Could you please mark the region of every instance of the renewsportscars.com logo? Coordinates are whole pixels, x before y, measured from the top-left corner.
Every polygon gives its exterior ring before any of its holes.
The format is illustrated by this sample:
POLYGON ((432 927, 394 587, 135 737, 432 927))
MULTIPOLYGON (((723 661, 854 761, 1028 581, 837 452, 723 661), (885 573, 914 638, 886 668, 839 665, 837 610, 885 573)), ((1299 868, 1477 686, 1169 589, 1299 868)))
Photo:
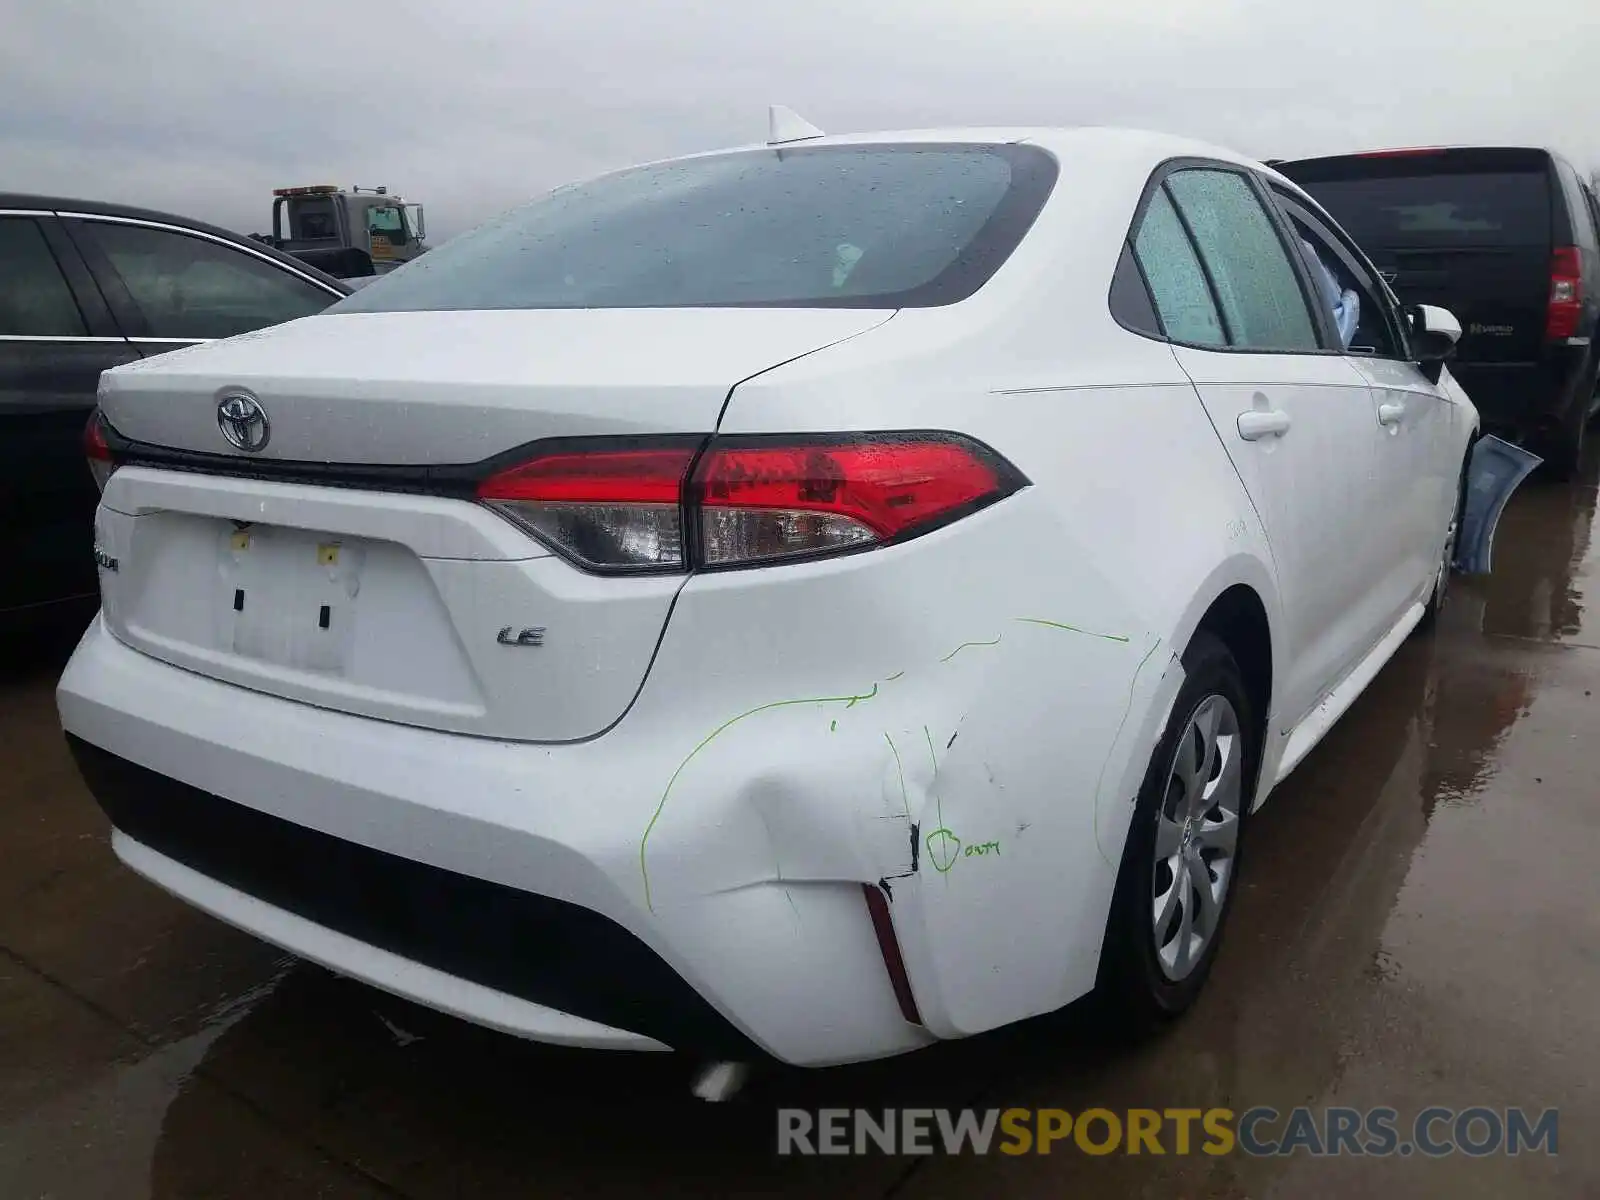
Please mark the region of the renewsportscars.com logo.
POLYGON ((1496 1109, 1484 1106, 1455 1109, 1435 1106, 1420 1110, 1406 1122, 1394 1108, 1298 1107, 1285 1114, 1271 1107, 1253 1107, 1240 1113, 1224 1108, 1111 1109, 1091 1108, 1075 1113, 1062 1109, 779 1109, 777 1130, 779 1155, 958 1154, 1050 1154, 1054 1149, 1087 1154, 1292 1156, 1410 1156, 1558 1154, 1559 1110, 1496 1109))

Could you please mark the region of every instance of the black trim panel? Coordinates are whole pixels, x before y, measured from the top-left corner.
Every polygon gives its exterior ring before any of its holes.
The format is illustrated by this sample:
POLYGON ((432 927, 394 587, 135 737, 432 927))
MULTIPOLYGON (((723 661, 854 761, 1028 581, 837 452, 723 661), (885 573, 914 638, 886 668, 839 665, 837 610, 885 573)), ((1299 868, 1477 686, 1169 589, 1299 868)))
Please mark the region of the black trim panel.
POLYGON ((66 738, 83 778, 115 827, 139 843, 225 885, 327 928, 440 971, 569 1014, 652 1037, 668 1045, 737 1060, 762 1053, 644 943, 608 918, 583 907, 446 870, 324 834, 167 778, 68 734, 66 738))
POLYGON ((106 301, 92 274, 59 218, 49 216, 36 218, 61 270, 73 292, 89 336, 104 337, 122 337, 123 333, 114 320, 106 301))

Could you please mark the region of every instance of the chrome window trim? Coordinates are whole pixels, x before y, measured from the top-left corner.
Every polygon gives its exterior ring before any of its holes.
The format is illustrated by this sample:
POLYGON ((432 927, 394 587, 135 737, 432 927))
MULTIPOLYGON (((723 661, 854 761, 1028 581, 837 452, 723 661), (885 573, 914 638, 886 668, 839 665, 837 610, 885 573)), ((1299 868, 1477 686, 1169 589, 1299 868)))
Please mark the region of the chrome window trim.
POLYGON ((64 335, 38 335, 0 334, 0 342, 24 342, 28 343, 43 342, 82 344, 127 344, 130 339, 117 336, 64 335))
POLYGON ((47 217, 55 215, 51 210, 12 209, 0 208, 0 217, 47 217))
POLYGON ((253 257, 288 274, 293 275, 339 299, 345 295, 317 279, 278 260, 230 240, 203 231, 146 219, 67 211, 60 211, 54 214, 62 218, 145 227, 205 240, 253 257))
POLYGON ((185 345, 192 345, 205 344, 216 339, 202 338, 160 337, 141 336, 125 339, 131 343, 139 345, 154 344, 172 345, 176 344, 185 345))

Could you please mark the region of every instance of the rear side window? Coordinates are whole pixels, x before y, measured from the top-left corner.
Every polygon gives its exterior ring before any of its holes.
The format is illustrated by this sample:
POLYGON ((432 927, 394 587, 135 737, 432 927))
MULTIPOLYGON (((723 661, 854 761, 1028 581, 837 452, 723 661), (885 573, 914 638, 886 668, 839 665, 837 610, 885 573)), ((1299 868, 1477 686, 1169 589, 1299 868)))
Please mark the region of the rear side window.
POLYGON ((999 268, 1031 226, 1057 178, 1055 160, 1037 147, 1018 145, 881 144, 865 146, 815 146, 729 153, 640 167, 561 189, 430 252, 339 303, 339 311, 757 306, 918 307, 952 303, 974 292, 999 268))
POLYGON ((151 337, 180 340, 224 338, 320 312, 336 297, 307 280, 258 257, 209 240, 160 229, 134 225, 88 222, 84 228, 104 251, 146 323, 151 337))
POLYGON ((1552 234, 1548 172, 1541 169, 1484 173, 1425 173, 1299 182, 1361 246, 1367 249, 1538 246, 1542 250, 1550 246, 1552 234))
POLYGON ((1600 249, 1591 209, 1585 187, 1573 168, 1563 161, 1558 161, 1557 166, 1572 227, 1575 244, 1589 251, 1600 249))
POLYGON ((293 240, 314 241, 337 239, 339 235, 333 200, 320 198, 295 198, 286 202, 288 237, 293 240))
POLYGON ((1170 175, 1166 185, 1192 232, 1222 309, 1231 345, 1244 349, 1287 352, 1314 352, 1320 349, 1319 337, 1297 271, 1268 212, 1244 177, 1229 171, 1186 168, 1170 175))
POLYGON ((68 284, 61 272, 41 230, 33 219, 24 217, 0 218, 0 262, 5 266, 0 272, 0 335, 51 337, 83 336, 86 328, 68 284))
POLYGON ((1135 253, 1142 268, 1165 333, 1170 339, 1194 345, 1221 347, 1228 343, 1213 296, 1193 247, 1165 191, 1158 189, 1150 200, 1134 241, 1135 253))

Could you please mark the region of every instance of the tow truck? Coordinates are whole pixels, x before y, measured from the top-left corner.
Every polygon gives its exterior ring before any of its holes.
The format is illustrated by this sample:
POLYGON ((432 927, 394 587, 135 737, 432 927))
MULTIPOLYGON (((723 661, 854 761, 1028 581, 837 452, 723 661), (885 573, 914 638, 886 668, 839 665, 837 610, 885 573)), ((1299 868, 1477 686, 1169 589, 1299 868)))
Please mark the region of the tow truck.
POLYGON ((342 189, 335 184, 274 188, 272 233, 251 235, 339 277, 349 279, 383 274, 427 251, 424 206, 407 202, 384 187, 342 189))

